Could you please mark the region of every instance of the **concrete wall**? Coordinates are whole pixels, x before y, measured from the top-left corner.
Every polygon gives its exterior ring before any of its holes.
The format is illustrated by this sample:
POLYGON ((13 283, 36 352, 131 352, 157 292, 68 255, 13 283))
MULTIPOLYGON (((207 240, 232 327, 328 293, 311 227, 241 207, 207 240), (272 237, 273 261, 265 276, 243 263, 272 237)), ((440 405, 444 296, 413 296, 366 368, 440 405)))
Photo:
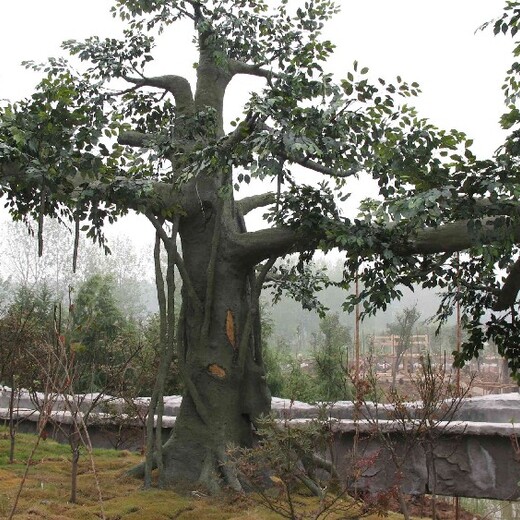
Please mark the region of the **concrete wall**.
MULTIPOLYGON (((515 423, 520 424, 520 393, 489 395, 465 399, 461 403, 452 419, 474 422, 515 423)), ((75 396, 79 409, 85 412, 91 410, 100 413, 120 414, 128 411, 129 406, 123 399, 107 396, 98 400, 98 394, 80 394, 75 396), (91 404, 96 401, 95 405, 91 404)), ((296 401, 292 402, 288 400, 274 397, 272 401, 272 411, 282 418, 288 417, 299 418, 316 418, 319 413, 319 406, 296 401)), ((355 412, 354 404, 350 401, 340 401, 327 408, 329 414, 333 417, 340 419, 353 419, 355 412)), ((383 420, 392 417, 392 408, 382 405, 376 406, 372 403, 367 403, 365 409, 360 409, 359 418, 376 415, 383 420)), ((165 404, 164 415, 173 417, 177 416, 182 398, 178 396, 167 396, 163 399, 165 404)), ((16 408, 35 410, 34 399, 29 392, 21 391, 16 401, 16 408)), ((58 411, 70 409, 64 397, 60 395, 52 396, 53 410, 58 411)), ((149 397, 141 397, 134 400, 132 407, 136 407, 141 414, 145 415, 149 404, 149 397)), ((0 387, 0 409, 9 407, 10 388, 0 387)), ((420 409, 420 403, 407 403, 412 417, 415 410, 420 409)), ((42 394, 36 393, 36 400, 42 403, 46 397, 42 394)))
POLYGON ((400 482, 404 493, 420 495, 436 493, 440 495, 507 500, 520 499, 520 455, 512 445, 512 425, 500 424, 456 422, 447 426, 439 423, 437 431, 433 431, 431 442, 423 440, 416 442, 402 432, 400 427, 390 427, 384 435, 385 440, 381 442, 383 436, 363 431, 363 424, 356 426, 353 421, 341 421, 337 426, 337 439, 335 443, 336 464, 345 479, 351 479, 353 461, 357 461, 363 469, 363 460, 370 461, 360 478, 354 483, 357 488, 373 493, 385 490, 393 483, 400 482))
MULTIPOLYGON (((412 442, 409 435, 403 434, 403 425, 387 419, 391 414, 391 410, 369 404, 369 409, 359 412, 361 416, 378 416, 378 434, 374 433, 374 423, 366 420, 352 420, 354 408, 351 402, 337 403, 328 410, 335 435, 334 460, 343 478, 359 489, 371 492, 383 491, 398 480, 407 494, 437 493, 441 495, 510 500, 520 499, 520 450, 516 443, 520 434, 520 394, 514 393, 468 399, 457 412, 457 421, 438 424, 431 434, 431 442, 426 442, 424 435, 412 442), (355 462, 363 468, 361 477, 354 482, 352 478, 355 462)), ((94 446, 135 450, 141 450, 144 445, 143 421, 123 413, 126 407, 120 400, 108 399, 97 403, 95 412, 89 418, 89 432, 94 446)), ((316 417, 319 410, 317 406, 273 398, 273 413, 295 425, 316 417)), ((72 419, 63 398, 56 398, 53 415, 46 428, 47 435, 65 443, 72 419)), ((21 395, 17 412, 20 431, 35 431, 40 417, 27 395, 21 395)), ((180 397, 174 396, 165 399, 166 416, 163 420, 163 437, 167 439, 173 427, 180 403, 180 397)), ((6 421, 8 416, 7 406, 9 390, 0 391, 0 421, 6 421)), ((88 410, 91 406, 93 395, 79 398, 80 409, 88 410)), ((148 398, 141 398, 137 403, 141 413, 147 409, 148 398)), ((411 411, 419 409, 421 403, 408 403, 411 411)))

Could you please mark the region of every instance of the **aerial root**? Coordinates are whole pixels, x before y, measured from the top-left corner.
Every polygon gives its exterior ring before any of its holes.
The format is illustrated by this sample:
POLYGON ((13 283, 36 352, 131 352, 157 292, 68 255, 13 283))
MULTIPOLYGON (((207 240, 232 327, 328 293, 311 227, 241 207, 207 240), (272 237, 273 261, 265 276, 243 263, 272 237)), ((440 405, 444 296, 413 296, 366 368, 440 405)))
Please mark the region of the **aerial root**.
MULTIPOLYGON (((144 461, 134 466, 125 472, 124 476, 135 478, 144 478, 145 472, 146 461, 144 461)), ((158 468, 157 464, 156 453, 154 452, 152 460, 152 471, 158 468)))
POLYGON ((144 478, 145 472, 145 461, 134 466, 128 470, 124 473, 124 476, 135 478, 144 478))
POLYGON ((226 484, 234 491, 239 493, 243 492, 243 488, 238 478, 238 472, 236 466, 229 458, 225 450, 222 447, 218 452, 219 457, 220 469, 224 477, 226 484))
POLYGON ((218 474, 216 470, 216 464, 215 458, 211 450, 207 450, 206 455, 204 458, 200 475, 198 483, 208 490, 212 495, 217 495, 220 491, 220 487, 218 474))
POLYGON ((312 461, 317 467, 327 471, 333 479, 339 480, 339 475, 335 466, 332 462, 324 458, 317 454, 312 454, 312 461))
POLYGON ((302 473, 302 474, 298 476, 298 477, 303 484, 309 489, 312 494, 320 498, 320 499, 323 498, 323 491, 319 485, 310 477, 302 473))
POLYGON ((220 493, 224 484, 234 491, 240 493, 244 491, 238 478, 236 467, 229 459, 224 448, 219 448, 216 451, 208 448, 202 466, 201 472, 198 483, 203 486, 213 495, 220 493))

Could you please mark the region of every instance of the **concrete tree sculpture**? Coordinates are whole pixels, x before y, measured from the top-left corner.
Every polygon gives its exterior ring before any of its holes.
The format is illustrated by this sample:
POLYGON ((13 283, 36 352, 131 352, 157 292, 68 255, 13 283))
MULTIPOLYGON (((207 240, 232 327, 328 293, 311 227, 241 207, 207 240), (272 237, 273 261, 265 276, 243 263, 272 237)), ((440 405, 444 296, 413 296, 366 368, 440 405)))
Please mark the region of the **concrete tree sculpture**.
MULTIPOLYGON (((509 308, 518 291, 501 291, 493 273, 496 263, 506 269, 516 265, 518 172, 514 135, 495 159, 481 162, 470 152, 470 143, 462 133, 440 131, 408 105, 419 85, 370 79, 367 69, 356 65, 339 83, 323 69, 334 47, 322 34, 325 23, 338 9, 331 0, 301 2, 250 0, 115 0, 112 12, 127 24, 122 39, 92 37, 83 42, 67 41, 62 47, 86 65, 79 72, 64 59, 52 59, 44 65, 27 64, 45 74, 32 97, 0 109, 0 189, 14 218, 34 217, 40 223, 39 244, 44 215, 56 216, 104 245, 103 225, 132 209, 148 216, 182 279, 182 306, 176 332, 177 356, 186 391, 173 436, 162 449, 163 482, 200 482, 215 490, 223 481, 237 489, 241 487, 231 466, 225 464, 228 444, 249 445, 255 418, 269 410, 270 398, 264 374, 258 300, 266 277, 281 256, 299 252, 299 266, 272 279, 308 305, 317 303, 310 293, 318 283, 304 267, 316 249, 338 248, 346 253, 344 287, 359 276, 366 313, 382 307, 399 295, 399 284, 448 287, 465 285, 461 302, 466 309, 473 343, 465 347, 459 362, 478 351, 480 321, 489 307, 509 308), (191 21, 197 57, 195 86, 179 75, 147 76, 155 35, 184 21, 191 21), (260 77, 265 85, 245 103, 242 120, 224 121, 225 88, 240 74, 260 77), (361 173, 378 181, 381 201, 365 203, 357 219, 342 218, 337 203, 349 196, 350 180, 361 173), (236 199, 237 188, 255 178, 277 186, 277 191, 236 199), (267 228, 248 233, 243 218, 254 209, 267 207, 267 228), (299 182, 301 168, 315 173, 313 186, 299 182), (470 255, 457 263, 453 253, 467 249, 470 255), (176 248, 179 235, 183 252, 176 248)), ((497 343, 515 371, 520 365, 514 345, 497 343)), ((168 342, 174 341, 173 312, 163 332, 168 342)), ((455 295, 453 291, 447 297, 443 317, 455 295)), ((497 316, 497 327, 513 326, 497 316)))

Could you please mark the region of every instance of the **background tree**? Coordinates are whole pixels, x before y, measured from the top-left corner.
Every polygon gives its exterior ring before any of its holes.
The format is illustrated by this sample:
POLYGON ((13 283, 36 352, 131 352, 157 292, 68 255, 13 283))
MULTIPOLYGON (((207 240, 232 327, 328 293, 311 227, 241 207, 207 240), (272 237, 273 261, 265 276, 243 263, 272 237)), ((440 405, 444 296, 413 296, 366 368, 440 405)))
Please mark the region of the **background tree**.
POLYGON ((81 374, 77 383, 76 391, 96 391, 107 386, 107 374, 104 368, 119 364, 118 355, 118 350, 113 348, 113 344, 124 331, 129 328, 129 324, 116 304, 114 293, 114 281, 110 276, 97 274, 92 277, 79 287, 71 306, 72 334, 71 348, 75 354, 78 369, 81 374))
MULTIPOLYGON (((265 379, 258 300, 264 281, 279 256, 299 251, 301 260, 280 278, 281 287, 310 307, 319 303, 311 294, 327 281, 305 269, 315 249, 346 251, 343 288, 358 278, 364 291, 348 300, 350 308, 363 299, 366 314, 385 307, 401 293, 400 284, 448 289, 440 319, 446 319, 456 298, 466 312, 469 338, 456 362, 460 364, 477 353, 486 334, 493 336, 500 352, 508 358, 513 371, 520 367, 515 336, 519 329, 515 315, 494 314, 486 330, 481 326, 489 309, 500 311, 515 303, 517 291, 496 280, 496 266, 507 270, 514 281, 519 235, 516 206, 518 181, 514 134, 495 158, 478 161, 463 133, 437 129, 410 106, 410 99, 418 93, 418 84, 373 79, 357 63, 339 83, 323 69, 334 45, 321 35, 325 23, 338 9, 331 0, 317 0, 296 6, 284 0, 273 6, 262 0, 115 0, 113 10, 127 25, 121 39, 92 37, 83 42, 66 41, 63 48, 87 65, 75 68, 55 57, 43 66, 28 64, 45 74, 32 97, 3 107, 0 114, 0 185, 14 219, 32 215, 38 221, 37 240, 42 252, 44 214, 69 222, 76 240, 80 231, 104 245, 102 226, 132 208, 147 215, 166 249, 169 265, 175 264, 183 283, 177 335, 179 370, 186 390, 174 433, 163 449, 163 480, 197 482, 215 490, 223 480, 237 490, 241 486, 226 462, 225 446, 251 444, 252 421, 269 410, 270 397, 265 379), (147 69, 156 34, 183 20, 191 23, 198 56, 194 87, 181 75, 148 76, 147 69), (240 73, 263 78, 264 87, 252 93, 239 120, 224 121, 225 88, 240 73), (349 196, 349 179, 362 173, 375 179, 381 199, 364 203, 356 219, 342 217, 337 203, 349 196), (278 192, 235 199, 236 191, 253 178, 274 182, 278 192), (243 217, 259 207, 269 207, 267 220, 271 227, 248 233, 243 217), (312 186, 299 183, 301 168, 314 172, 316 179, 312 186), (469 257, 459 260, 454 252, 467 249, 469 257), (177 250, 177 234, 183 245, 177 250)), ((505 30, 517 22, 506 13, 505 30)))
POLYGON ((400 365, 403 361, 403 357, 406 351, 412 348, 413 344, 414 327, 420 318, 420 313, 417 308, 417 304, 412 307, 406 308, 401 312, 396 315, 396 320, 387 326, 388 333, 397 336, 395 347, 395 359, 392 368, 392 389, 395 389, 397 373, 400 365))
POLYGON ((329 402, 333 401, 351 399, 352 395, 347 375, 348 367, 348 349, 352 342, 349 330, 344 326, 340 324, 338 313, 329 313, 320 322, 320 335, 315 336, 314 356, 318 399, 329 402))
POLYGON ((21 389, 31 392, 41 388, 43 375, 37 360, 43 357, 43 345, 48 345, 53 343, 54 336, 52 323, 53 302, 47 289, 44 285, 39 291, 33 291, 25 287, 20 288, 16 293, 13 300, 0 320, 0 383, 7 385, 10 389, 9 412, 9 424, 10 446, 9 460, 12 464, 14 458, 15 442, 17 427, 16 409, 21 389))
POLYGON ((137 319, 144 319, 150 314, 157 311, 157 304, 153 283, 153 262, 146 255, 150 252, 144 248, 132 247, 129 237, 122 234, 111 239, 112 250, 110 256, 82 235, 78 236, 76 270, 73 269, 74 236, 69 229, 55 220, 46 218, 44 222, 43 237, 45 248, 42 255, 38 257, 38 245, 34 235, 39 222, 29 219, 24 222, 7 222, 3 224, 0 239, 0 267, 3 272, 9 273, 9 280, 13 286, 38 288, 45 283, 56 301, 67 301, 69 286, 77 287, 86 280, 97 274, 112 275, 114 282, 114 292, 117 303, 127 317, 131 316, 137 319))

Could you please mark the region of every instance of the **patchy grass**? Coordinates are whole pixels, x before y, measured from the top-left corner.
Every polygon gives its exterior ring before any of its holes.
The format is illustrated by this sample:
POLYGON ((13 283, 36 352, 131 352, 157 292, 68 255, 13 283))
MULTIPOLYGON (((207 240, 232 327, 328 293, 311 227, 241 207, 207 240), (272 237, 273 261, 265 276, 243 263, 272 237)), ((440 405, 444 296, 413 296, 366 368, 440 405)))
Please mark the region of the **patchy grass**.
MULTIPOLYGON (((169 490, 143 490, 140 481, 123 476, 125 471, 143 459, 137 454, 124 451, 94 449, 94 459, 102 495, 102 504, 100 502, 88 454, 82 453, 78 481, 78 504, 68 503, 70 491, 70 448, 50 440, 42 440, 32 461, 27 480, 23 488, 15 516, 16 520, 27 519, 68 520, 100 520, 103 509, 106 520, 268 520, 282 518, 276 514, 265 509, 249 496, 223 496, 219 498, 184 496, 169 490)), ((0 519, 9 516, 30 454, 36 441, 35 435, 18 434, 16 445, 16 462, 9 465, 7 458, 9 443, 7 431, 0 427, 0 519)), ((317 504, 308 501, 316 499, 301 497, 302 507, 313 509, 317 504)), ((388 519, 397 519, 403 516, 390 513, 388 519)), ((330 520, 339 517, 331 515, 330 520)))

